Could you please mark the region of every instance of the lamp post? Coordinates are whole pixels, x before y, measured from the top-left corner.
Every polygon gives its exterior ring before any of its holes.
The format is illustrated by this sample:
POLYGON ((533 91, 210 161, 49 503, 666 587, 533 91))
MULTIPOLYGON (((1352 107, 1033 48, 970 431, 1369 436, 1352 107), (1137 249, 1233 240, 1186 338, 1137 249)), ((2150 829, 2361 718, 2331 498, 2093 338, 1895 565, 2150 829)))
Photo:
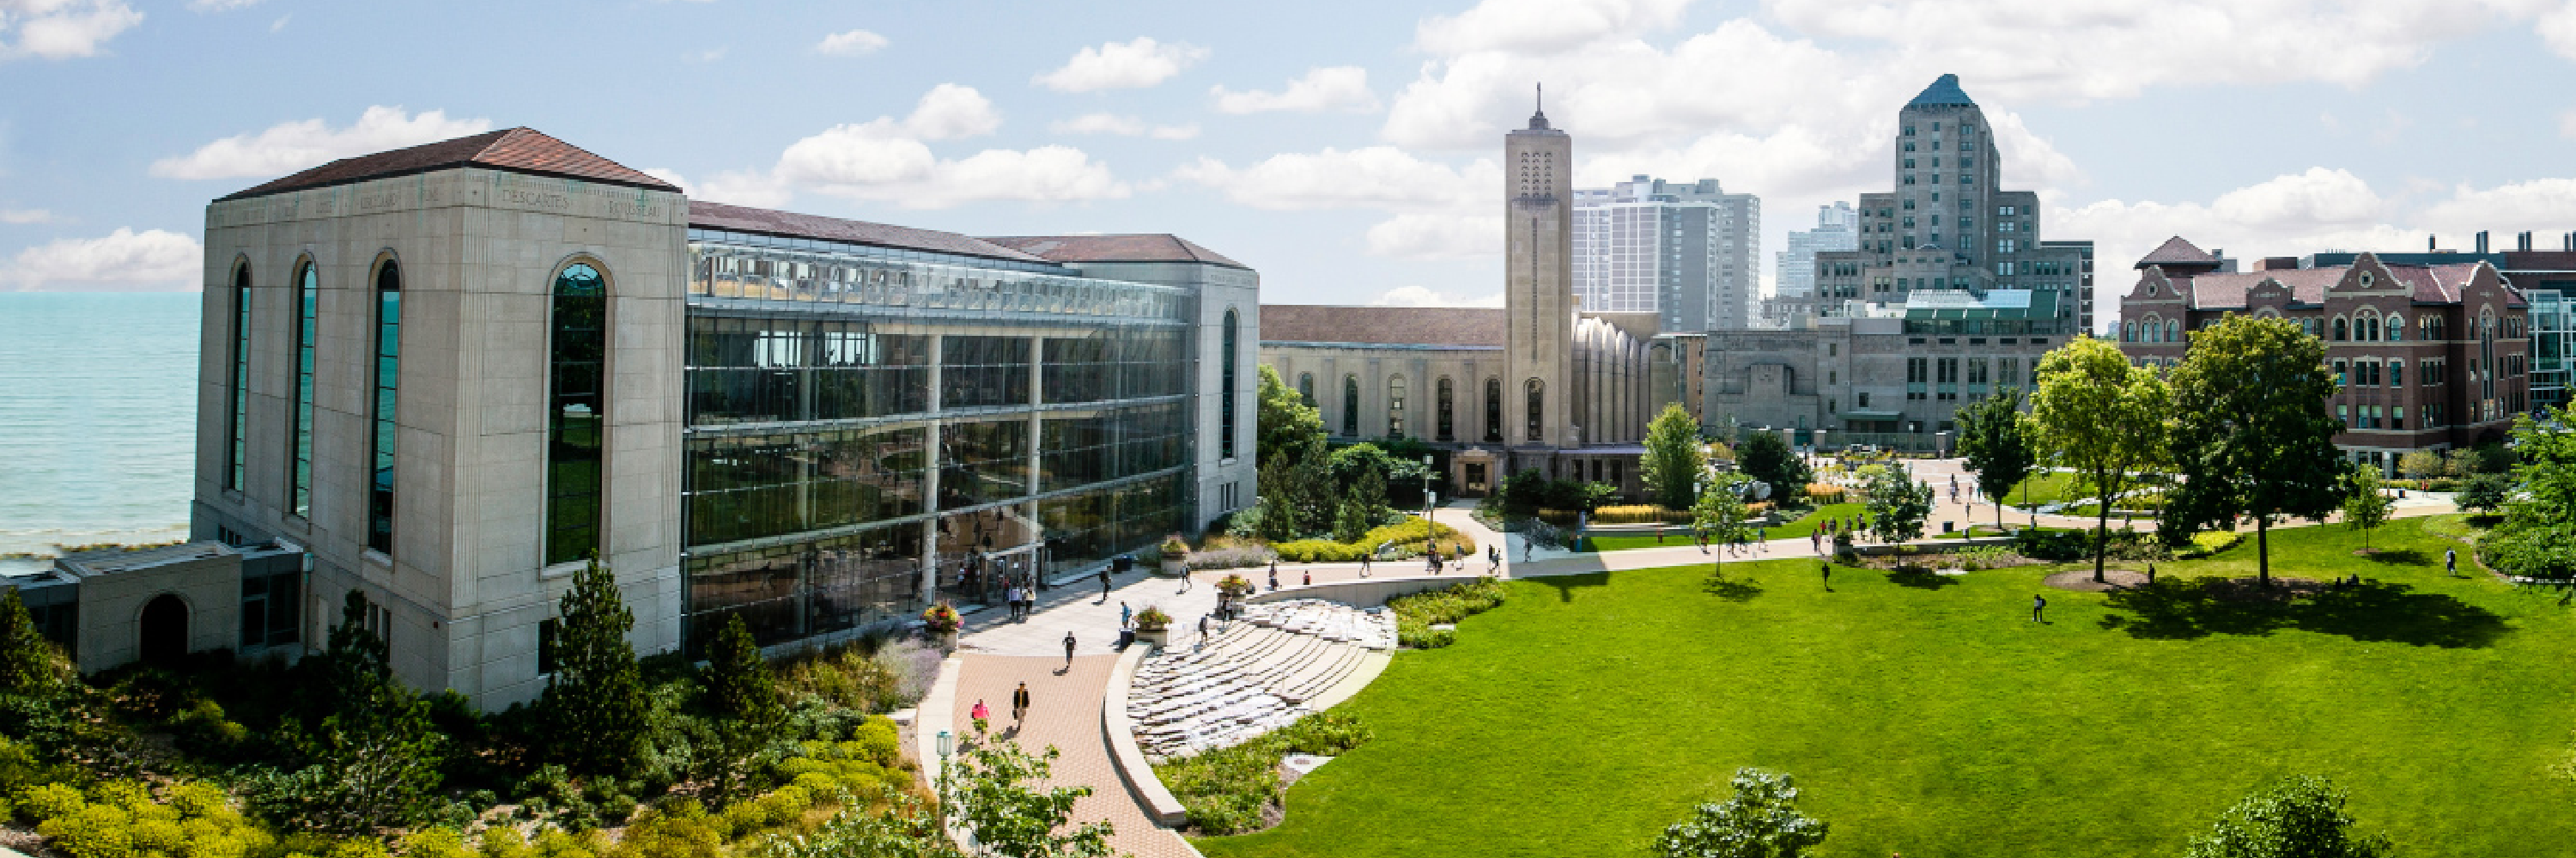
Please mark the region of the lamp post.
POLYGON ((1422 461, 1424 466, 1423 479, 1423 491, 1425 506, 1425 517, 1429 520, 1436 502, 1432 490, 1434 459, 1434 455, 1426 454, 1422 461))
POLYGON ((950 764, 955 738, 950 730, 941 730, 935 734, 935 750, 940 762, 939 776, 937 785, 941 817, 944 823, 951 792, 952 773, 950 764))

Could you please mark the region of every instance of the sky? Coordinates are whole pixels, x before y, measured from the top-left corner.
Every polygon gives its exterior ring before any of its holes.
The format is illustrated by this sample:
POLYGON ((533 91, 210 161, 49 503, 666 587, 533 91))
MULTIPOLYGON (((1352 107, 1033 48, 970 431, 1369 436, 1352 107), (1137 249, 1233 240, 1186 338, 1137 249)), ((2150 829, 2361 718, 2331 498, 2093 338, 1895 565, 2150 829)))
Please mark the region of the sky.
POLYGON ((1574 136, 1578 187, 1603 187, 1634 174, 1721 183, 1762 197, 1764 279, 1788 230, 1812 227, 1817 205, 1891 187, 1895 110, 1941 73, 1956 73, 1996 128, 2006 188, 2041 191, 2043 238, 2096 240, 2103 288, 2126 289, 2126 264, 2175 233, 2238 258, 2345 250, 2469 249, 2476 229, 2557 250, 2576 216, 2576 0, 1994 0, 1520 0, 1300 3, 630 0, 398 3, 292 0, 0 0, 0 291, 199 289, 203 204, 215 197, 330 160, 522 124, 681 185, 695 198, 982 235, 1103 232, 1174 232, 1258 269, 1268 303, 1499 305, 1502 131, 1525 123, 1539 82, 1551 121, 1574 136))

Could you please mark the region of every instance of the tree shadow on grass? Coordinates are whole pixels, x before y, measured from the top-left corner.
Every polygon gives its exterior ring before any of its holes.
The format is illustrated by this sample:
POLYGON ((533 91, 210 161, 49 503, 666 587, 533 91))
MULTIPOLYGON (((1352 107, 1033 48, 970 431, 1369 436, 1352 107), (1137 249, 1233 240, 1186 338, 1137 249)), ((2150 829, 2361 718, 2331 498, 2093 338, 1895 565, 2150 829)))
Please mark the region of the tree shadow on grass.
POLYGON ((1610 575, 1606 571, 1576 574, 1556 574, 1541 576, 1533 576, 1521 579, 1541 583, 1556 589, 1562 603, 1570 603, 1574 600, 1575 590, 1579 588, 1608 586, 1610 575))
POLYGON ((1704 582, 1702 591, 1729 601, 1738 602, 1746 602, 1762 594, 1764 590, 1752 578, 1730 579, 1722 577, 1722 573, 1713 573, 1704 582))
POLYGON ((2368 560, 2386 565, 2428 567, 2434 564, 2432 557, 2423 551, 2412 549, 2379 549, 2365 556, 2368 560))
POLYGON ((2123 630, 2140 639, 2196 639, 2213 635, 2265 636, 2283 628, 2344 636, 2357 641, 2463 648, 2487 648, 2511 630, 2502 616, 2447 595, 2418 592, 2408 585, 2377 582, 2298 595, 2248 596, 2246 586, 2228 579, 2207 578, 2182 581, 2167 579, 2154 584, 2115 590, 2106 595, 2106 606, 2114 610, 2100 621, 2102 628, 2123 630))
POLYGON ((1955 576, 1945 576, 1936 574, 1928 569, 1915 568, 1889 571, 1886 575, 1888 582, 1902 586, 1921 589, 1936 590, 1960 584, 1960 580, 1955 576))

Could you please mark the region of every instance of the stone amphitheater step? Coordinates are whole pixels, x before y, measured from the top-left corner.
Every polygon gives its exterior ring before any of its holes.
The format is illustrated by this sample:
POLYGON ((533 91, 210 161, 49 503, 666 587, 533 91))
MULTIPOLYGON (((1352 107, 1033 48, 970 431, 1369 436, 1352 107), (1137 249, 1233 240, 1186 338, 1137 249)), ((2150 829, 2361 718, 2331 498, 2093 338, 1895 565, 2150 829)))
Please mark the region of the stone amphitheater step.
POLYGON ((1167 652, 1140 665, 1126 704, 1142 747, 1150 756, 1165 758, 1239 744, 1348 697, 1382 669, 1395 642, 1393 617, 1381 610, 1365 611, 1321 600, 1301 599, 1246 606, 1243 621, 1232 623, 1197 646, 1167 652))

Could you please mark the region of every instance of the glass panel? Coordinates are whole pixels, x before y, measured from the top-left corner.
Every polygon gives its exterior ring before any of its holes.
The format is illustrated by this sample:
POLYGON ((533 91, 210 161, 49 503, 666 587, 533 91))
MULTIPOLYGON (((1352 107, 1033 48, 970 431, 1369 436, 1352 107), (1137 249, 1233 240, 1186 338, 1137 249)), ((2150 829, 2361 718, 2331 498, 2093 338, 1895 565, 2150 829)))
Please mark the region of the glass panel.
POLYGON ((380 269, 377 280, 374 419, 371 436, 371 464, 369 548, 389 554, 393 551, 393 524, 395 493, 395 445, 396 441, 401 321, 401 283, 396 264, 389 262, 380 269))
POLYGON ((579 560, 599 552, 599 524, 603 454, 606 285, 600 273, 587 264, 574 264, 556 278, 550 356, 550 385, 546 562, 552 564, 579 560))
POLYGON ((687 442, 686 532, 690 546, 713 545, 889 519, 922 512, 925 429, 907 428, 742 436, 693 436, 687 442))
POLYGON ((688 610, 685 634, 694 658, 727 614, 743 615, 757 642, 764 646, 911 616, 920 610, 920 524, 906 524, 776 547, 691 557, 687 562, 688 610))
POLYGON ((226 466, 224 473, 224 489, 241 490, 245 482, 247 413, 249 404, 248 371, 250 361, 252 320, 251 297, 251 276, 248 266, 237 269, 234 281, 230 389, 230 406, 227 416, 226 466))
POLYGON ((289 478, 289 508, 294 515, 310 518, 310 490, 312 463, 315 351, 318 322, 318 273, 314 265, 306 263, 297 276, 297 314, 295 326, 295 399, 292 412, 290 471, 289 478))

